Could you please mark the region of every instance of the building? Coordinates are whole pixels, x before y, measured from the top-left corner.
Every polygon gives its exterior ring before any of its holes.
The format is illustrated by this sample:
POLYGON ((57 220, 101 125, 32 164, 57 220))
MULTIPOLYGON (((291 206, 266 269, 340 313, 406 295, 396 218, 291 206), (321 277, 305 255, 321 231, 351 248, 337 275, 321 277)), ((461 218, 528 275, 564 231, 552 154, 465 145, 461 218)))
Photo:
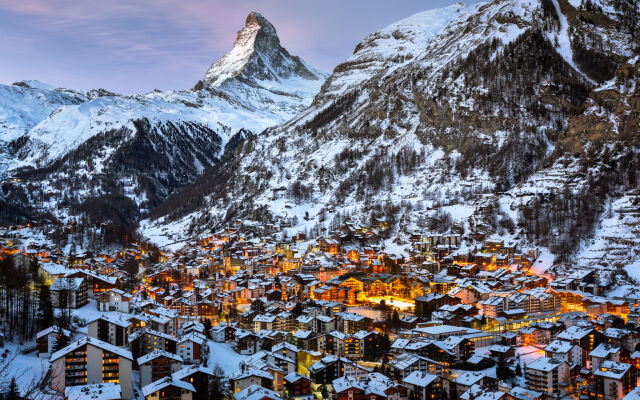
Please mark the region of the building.
POLYGON ((82 278, 73 278, 65 277, 56 279, 51 286, 51 300, 54 307, 61 308, 78 308, 88 304, 87 291, 87 281, 82 278))
POLYGON ((132 399, 132 380, 131 375, 133 358, 131 352, 121 348, 91 337, 85 337, 52 354, 51 359, 51 369, 52 373, 51 384, 52 389, 60 393, 65 393, 65 389, 70 386, 104 383, 113 383, 120 384, 122 399, 132 399))
POLYGON ((130 304, 133 296, 119 289, 111 289, 99 294, 98 299, 98 307, 100 311, 118 311, 124 313, 128 313, 131 311, 130 304))
POLYGON ((621 399, 629 393, 636 387, 637 372, 633 366, 629 364, 610 361, 607 360, 602 362, 598 368, 593 373, 593 384, 587 388, 588 394, 590 399, 616 400, 621 399))
POLYGON ((560 395, 564 393, 570 382, 570 365, 565 361, 545 357, 541 357, 526 366, 526 377, 527 387, 532 390, 542 392, 549 395, 560 395))
POLYGON ((71 332, 65 329, 63 329, 57 326, 53 326, 36 333, 36 340, 39 358, 48 358, 54 351, 55 347, 65 347, 70 342, 71 332))
POLYGON ((88 335, 116 346, 122 347, 126 347, 128 344, 129 329, 131 325, 128 319, 126 319, 113 313, 107 313, 96 318, 88 323, 88 335))
POLYGON ((408 389, 411 394, 412 392, 413 398, 420 400, 431 400, 440 395, 441 387, 440 378, 436 375, 429 374, 421 371, 415 371, 403 379, 402 382, 408 389))
POLYGON ((195 390, 192 384, 171 377, 167 377, 142 387, 142 393, 146 400, 192 400, 195 390))
POLYGON ((183 361, 180 356, 161 350, 156 350, 137 359, 140 370, 140 383, 142 387, 169 376, 183 368, 183 361))

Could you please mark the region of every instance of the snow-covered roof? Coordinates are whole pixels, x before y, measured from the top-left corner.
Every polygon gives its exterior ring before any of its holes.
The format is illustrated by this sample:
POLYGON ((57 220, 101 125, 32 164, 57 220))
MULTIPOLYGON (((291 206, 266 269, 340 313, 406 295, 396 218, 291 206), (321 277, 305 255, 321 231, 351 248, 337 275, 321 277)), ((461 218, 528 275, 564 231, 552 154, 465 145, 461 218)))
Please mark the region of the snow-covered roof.
POLYGON ((542 396, 542 392, 535 391, 527 388, 518 387, 514 387, 509 393, 512 397, 518 400, 534 400, 539 398, 542 396))
POLYGON ((145 397, 150 395, 158 391, 167 387, 172 386, 176 387, 193 392, 195 392, 195 389, 191 383, 186 382, 176 379, 172 377, 166 377, 151 383, 141 388, 142 392, 145 397))
POLYGON ((562 354, 567 353, 575 346, 570 342, 556 339, 546 346, 544 350, 547 352, 554 353, 558 353, 562 354))
POLYGON ((277 393, 269 389, 268 389, 254 384, 234 394, 234 400, 260 400, 267 399, 280 400, 281 398, 277 393))
POLYGON ((432 382, 438 378, 438 376, 430 374, 420 371, 416 370, 402 380, 406 383, 421 387, 426 387, 432 383, 432 382))
POLYGON ((68 330, 61 328, 57 326, 52 326, 50 327, 38 332, 36 335, 36 339, 38 339, 53 332, 69 337, 71 336, 71 332, 68 330))
POLYGON ((121 385, 114 383, 97 383, 99 384, 94 384, 74 386, 67 386, 65 389, 65 399, 72 400, 116 400, 121 398, 121 385))
POLYGON ((142 356, 137 359, 138 364, 141 365, 160 357, 165 357, 174 360, 174 361, 182 363, 183 361, 181 357, 175 354, 162 350, 155 350, 143 356, 142 356))
POLYGON ((60 277, 55 280, 49 289, 53 291, 62 290, 79 290, 84 280, 83 278, 70 278, 60 277))
POLYGON ((566 362, 564 361, 547 357, 541 357, 526 365, 527 369, 532 369, 547 372, 551 371, 566 362))
POLYGON ((122 348, 112 345, 111 344, 92 337, 87 336, 79 340, 72 343, 58 351, 52 354, 51 359, 52 362, 70 352, 76 349, 85 345, 91 345, 102 349, 109 352, 116 354, 121 357, 133 360, 133 357, 131 352, 122 348))
POLYGON ((614 362, 607 360, 603 362, 593 374, 597 376, 619 380, 622 379, 632 366, 630 364, 614 362))

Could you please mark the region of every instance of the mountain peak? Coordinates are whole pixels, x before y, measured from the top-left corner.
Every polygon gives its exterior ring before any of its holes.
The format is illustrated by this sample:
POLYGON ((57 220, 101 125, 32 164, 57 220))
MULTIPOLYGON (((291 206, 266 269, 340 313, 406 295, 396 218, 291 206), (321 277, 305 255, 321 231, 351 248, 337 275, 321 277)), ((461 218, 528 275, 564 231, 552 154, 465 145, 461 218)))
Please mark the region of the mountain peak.
POLYGON ((210 86, 218 86, 227 81, 235 78, 255 84, 259 81, 266 81, 279 82, 296 76, 308 80, 323 80, 326 76, 322 73, 310 67, 298 57, 290 55, 288 51, 282 47, 275 28, 262 14, 254 11, 247 16, 244 27, 238 33, 232 50, 210 67, 205 76, 204 83, 210 86))

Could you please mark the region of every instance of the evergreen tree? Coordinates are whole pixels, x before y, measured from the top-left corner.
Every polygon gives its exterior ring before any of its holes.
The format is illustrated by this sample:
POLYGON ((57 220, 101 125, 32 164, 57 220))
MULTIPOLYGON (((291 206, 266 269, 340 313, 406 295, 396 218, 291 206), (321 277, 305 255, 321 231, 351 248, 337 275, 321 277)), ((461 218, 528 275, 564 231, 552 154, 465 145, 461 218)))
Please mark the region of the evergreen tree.
POLYGON ((12 377, 10 383, 8 390, 4 397, 5 400, 19 400, 20 398, 20 393, 17 386, 15 379, 15 377, 12 377))
POLYGON ((39 325, 40 329, 45 329, 53 325, 54 321, 54 312, 51 300, 50 292, 49 287, 45 284, 41 284, 39 291, 39 306, 40 314, 39 325))
POLYGON ((205 318, 203 323, 204 327, 204 332, 207 337, 210 337, 211 327, 212 329, 212 323, 210 319, 209 318, 205 318))

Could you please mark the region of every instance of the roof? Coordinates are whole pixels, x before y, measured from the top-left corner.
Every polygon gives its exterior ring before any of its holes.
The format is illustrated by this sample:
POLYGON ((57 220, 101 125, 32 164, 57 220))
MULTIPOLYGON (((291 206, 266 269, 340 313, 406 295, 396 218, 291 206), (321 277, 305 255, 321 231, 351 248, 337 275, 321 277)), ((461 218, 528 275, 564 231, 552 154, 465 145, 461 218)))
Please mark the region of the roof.
POLYGON ((623 398, 623 400, 640 400, 640 387, 636 387, 623 398))
POLYGON ((234 398, 237 400, 259 400, 267 398, 275 400, 280 400, 281 398, 276 392, 254 384, 234 394, 234 398))
POLYGON ((549 344, 543 349, 547 352, 564 354, 569 352, 574 346, 575 345, 570 342, 565 341, 561 340, 556 339, 549 344))
POLYGON ((295 372, 292 372, 284 376, 284 380, 289 383, 292 383, 297 381, 301 379, 308 380, 310 380, 310 378, 295 372))
POLYGON ((512 397, 518 400, 530 400, 539 398, 542 396, 542 392, 534 391, 530 389, 526 388, 518 387, 514 387, 509 393, 512 397))
POLYGON ((557 338, 567 340, 579 340, 592 332, 593 328, 589 327, 584 327, 573 325, 562 332, 558 334, 557 338))
POLYGON ((102 349, 109 352, 116 354, 121 357, 133 360, 133 357, 131 352, 122 348, 112 345, 108 343, 92 337, 87 336, 79 340, 72 343, 58 351, 53 353, 51 357, 51 362, 52 362, 68 353, 77 349, 85 345, 91 345, 102 349))
POLYGON ((213 377, 213 369, 205 367, 201 365, 192 365, 183 368, 180 370, 173 373, 172 376, 175 379, 181 380, 192 375, 192 374, 200 372, 213 377))
POLYGON ((71 332, 68 330, 61 328, 57 326, 52 326, 50 327, 45 329, 41 331, 36 334, 36 339, 38 339, 53 332, 60 334, 62 334, 68 337, 71 337, 71 332))
POLYGON ((175 354, 162 350, 156 350, 138 358, 137 361, 139 365, 141 365, 160 357, 166 357, 178 362, 183 362, 182 358, 175 354))
POLYGON ((589 353, 589 357, 590 356, 601 358, 606 358, 610 354, 614 354, 620 351, 620 347, 615 347, 608 343, 600 343, 594 350, 589 353))
POLYGON ((66 278, 62 277, 56 279, 51 286, 50 290, 54 291, 59 290, 79 290, 84 280, 83 278, 66 278))
POLYGON ((409 375, 405 378, 403 380, 404 383, 410 384, 421 387, 426 387, 438 378, 438 376, 430 374, 420 371, 416 370, 409 375))
POLYGON ((195 393, 195 389, 191 383, 190 383, 175 379, 172 377, 166 377, 151 383, 141 388, 142 392, 145 397, 150 395, 160 390, 170 386, 174 386, 182 389, 191 391, 195 393))
POLYGON ((622 379, 627 372, 632 366, 630 364, 614 362, 608 360, 603 362, 593 374, 597 376, 619 380, 622 379))
POLYGON ((455 380, 456 383, 466 386, 470 386, 480 381, 485 378, 487 378, 485 374, 478 372, 471 371, 467 371, 457 377, 455 380))
POLYGON ((72 400, 116 400, 121 398, 121 388, 119 384, 113 383, 97 383, 99 384, 94 384, 75 386, 67 386, 65 389, 65 399, 72 400))
POLYGON ((527 369, 532 369, 541 371, 548 372, 553 370, 562 364, 567 362, 547 357, 541 357, 526 365, 527 369))
POLYGON ((355 388, 365 390, 366 388, 365 384, 362 382, 353 378, 347 376, 343 376, 343 377, 333 380, 332 385, 336 393, 340 393, 351 388, 355 388))

